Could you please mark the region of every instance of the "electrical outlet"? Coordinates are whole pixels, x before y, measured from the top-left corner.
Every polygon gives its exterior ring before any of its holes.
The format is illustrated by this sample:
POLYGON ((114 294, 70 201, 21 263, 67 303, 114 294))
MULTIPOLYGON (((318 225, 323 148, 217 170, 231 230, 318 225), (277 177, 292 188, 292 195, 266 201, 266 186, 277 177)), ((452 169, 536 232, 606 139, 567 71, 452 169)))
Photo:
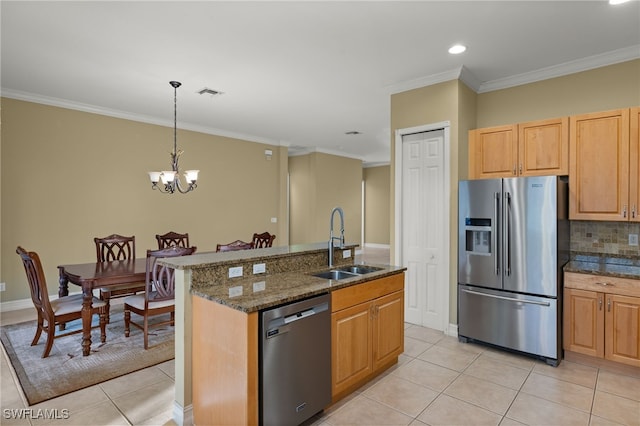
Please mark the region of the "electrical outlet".
POLYGON ((272 217, 271 219, 271 223, 277 223, 277 217, 272 217))
POLYGON ((253 283, 253 289, 254 293, 257 292, 264 291, 266 287, 266 283, 265 281, 261 281, 259 282, 253 283))
POLYGON ((343 250, 342 255, 343 259, 350 258, 351 256, 351 250, 343 250))
POLYGON ((242 295, 243 291, 243 287, 241 286, 236 286, 234 287, 230 287, 229 290, 229 297, 237 297, 242 295))
POLYGON ((229 268, 228 278, 240 277, 243 276, 243 267, 241 266, 237 267, 235 267, 229 268))
POLYGON ((4 282, 1 282, 0 285, 0 291, 4 291, 6 290, 6 286, 4 282))
POLYGON ((638 246, 638 234, 629 234, 629 240, 628 244, 631 246, 638 246))
POLYGON ((266 269, 265 263, 261 263, 259 264, 254 264, 253 267, 253 274, 265 273, 266 269))

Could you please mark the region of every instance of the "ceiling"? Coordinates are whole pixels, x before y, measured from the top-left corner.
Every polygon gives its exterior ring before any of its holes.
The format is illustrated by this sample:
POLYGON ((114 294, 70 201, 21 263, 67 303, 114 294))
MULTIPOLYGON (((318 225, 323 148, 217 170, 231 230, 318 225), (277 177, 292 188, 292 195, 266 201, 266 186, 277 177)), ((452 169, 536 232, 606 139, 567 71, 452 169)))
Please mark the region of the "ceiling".
MULTIPOLYGON (((173 90, 170 80, 183 82, 178 91, 178 127, 203 132, 288 147, 291 153, 318 151, 362 159, 367 166, 390 161, 390 94, 458 78, 480 93, 620 62, 640 58, 640 3, 636 1, 613 7, 605 1, 351 1, 221 2, 217 1, 173 2, 132 1, 128 2, 2 1, 1 6, 1 96, 67 107, 173 127, 173 90), (467 52, 454 56, 446 52, 456 42, 468 46, 467 52), (197 94, 204 87, 224 93, 216 96, 197 94), (361 134, 345 135, 352 130, 361 134)), ((179 140, 180 147, 188 151, 188 140, 179 140)))

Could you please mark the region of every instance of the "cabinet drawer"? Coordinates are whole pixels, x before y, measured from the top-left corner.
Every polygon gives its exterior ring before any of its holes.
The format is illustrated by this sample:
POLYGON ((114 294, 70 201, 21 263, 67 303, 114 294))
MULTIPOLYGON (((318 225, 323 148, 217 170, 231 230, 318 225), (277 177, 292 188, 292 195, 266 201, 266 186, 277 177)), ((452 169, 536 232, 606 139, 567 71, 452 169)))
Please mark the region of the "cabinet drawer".
POLYGON ((565 278, 564 287, 590 291, 636 297, 640 297, 640 280, 622 278, 606 276, 594 275, 569 272, 565 272, 565 278))
POLYGON ((361 303, 366 302, 391 293, 404 289, 404 273, 401 273, 344 288, 331 292, 332 301, 331 299, 332 313, 361 303))

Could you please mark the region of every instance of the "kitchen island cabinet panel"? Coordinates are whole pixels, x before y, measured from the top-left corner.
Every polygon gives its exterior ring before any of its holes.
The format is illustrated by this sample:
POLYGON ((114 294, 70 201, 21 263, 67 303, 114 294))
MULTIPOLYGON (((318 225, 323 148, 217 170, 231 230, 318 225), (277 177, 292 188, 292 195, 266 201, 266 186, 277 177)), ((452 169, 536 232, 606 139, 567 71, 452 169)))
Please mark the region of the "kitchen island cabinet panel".
POLYGON ((192 365, 194 374, 192 382, 193 396, 193 417, 196 425, 258 425, 258 398, 258 311, 247 314, 207 300, 197 296, 192 296, 193 314, 193 330, 192 365))
POLYGON ((370 376, 373 370, 372 353, 372 347, 370 311, 370 303, 363 303, 337 312, 332 315, 332 394, 339 394, 349 389, 354 383, 358 383, 370 376))
POLYGON ((373 307, 374 311, 373 332, 373 370, 376 371, 381 368, 385 368, 389 363, 393 363, 404 350, 404 291, 399 291, 378 299, 373 307))
POLYGON ((401 273, 337 290, 332 292, 332 402, 337 401, 364 384, 373 377, 397 362, 397 358, 404 350, 404 273, 401 273))

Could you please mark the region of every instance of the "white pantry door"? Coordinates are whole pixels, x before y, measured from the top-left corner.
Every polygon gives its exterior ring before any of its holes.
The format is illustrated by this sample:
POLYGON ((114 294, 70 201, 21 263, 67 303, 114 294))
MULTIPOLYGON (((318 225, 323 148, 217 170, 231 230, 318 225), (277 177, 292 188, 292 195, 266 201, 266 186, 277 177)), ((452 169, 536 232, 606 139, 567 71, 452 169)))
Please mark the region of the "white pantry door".
POLYGON ((449 200, 445 193, 445 137, 443 129, 402 135, 402 189, 401 256, 403 266, 407 267, 405 306, 405 321, 446 332, 448 325, 448 265, 447 247, 445 238, 449 231, 445 217, 449 209, 449 200))

